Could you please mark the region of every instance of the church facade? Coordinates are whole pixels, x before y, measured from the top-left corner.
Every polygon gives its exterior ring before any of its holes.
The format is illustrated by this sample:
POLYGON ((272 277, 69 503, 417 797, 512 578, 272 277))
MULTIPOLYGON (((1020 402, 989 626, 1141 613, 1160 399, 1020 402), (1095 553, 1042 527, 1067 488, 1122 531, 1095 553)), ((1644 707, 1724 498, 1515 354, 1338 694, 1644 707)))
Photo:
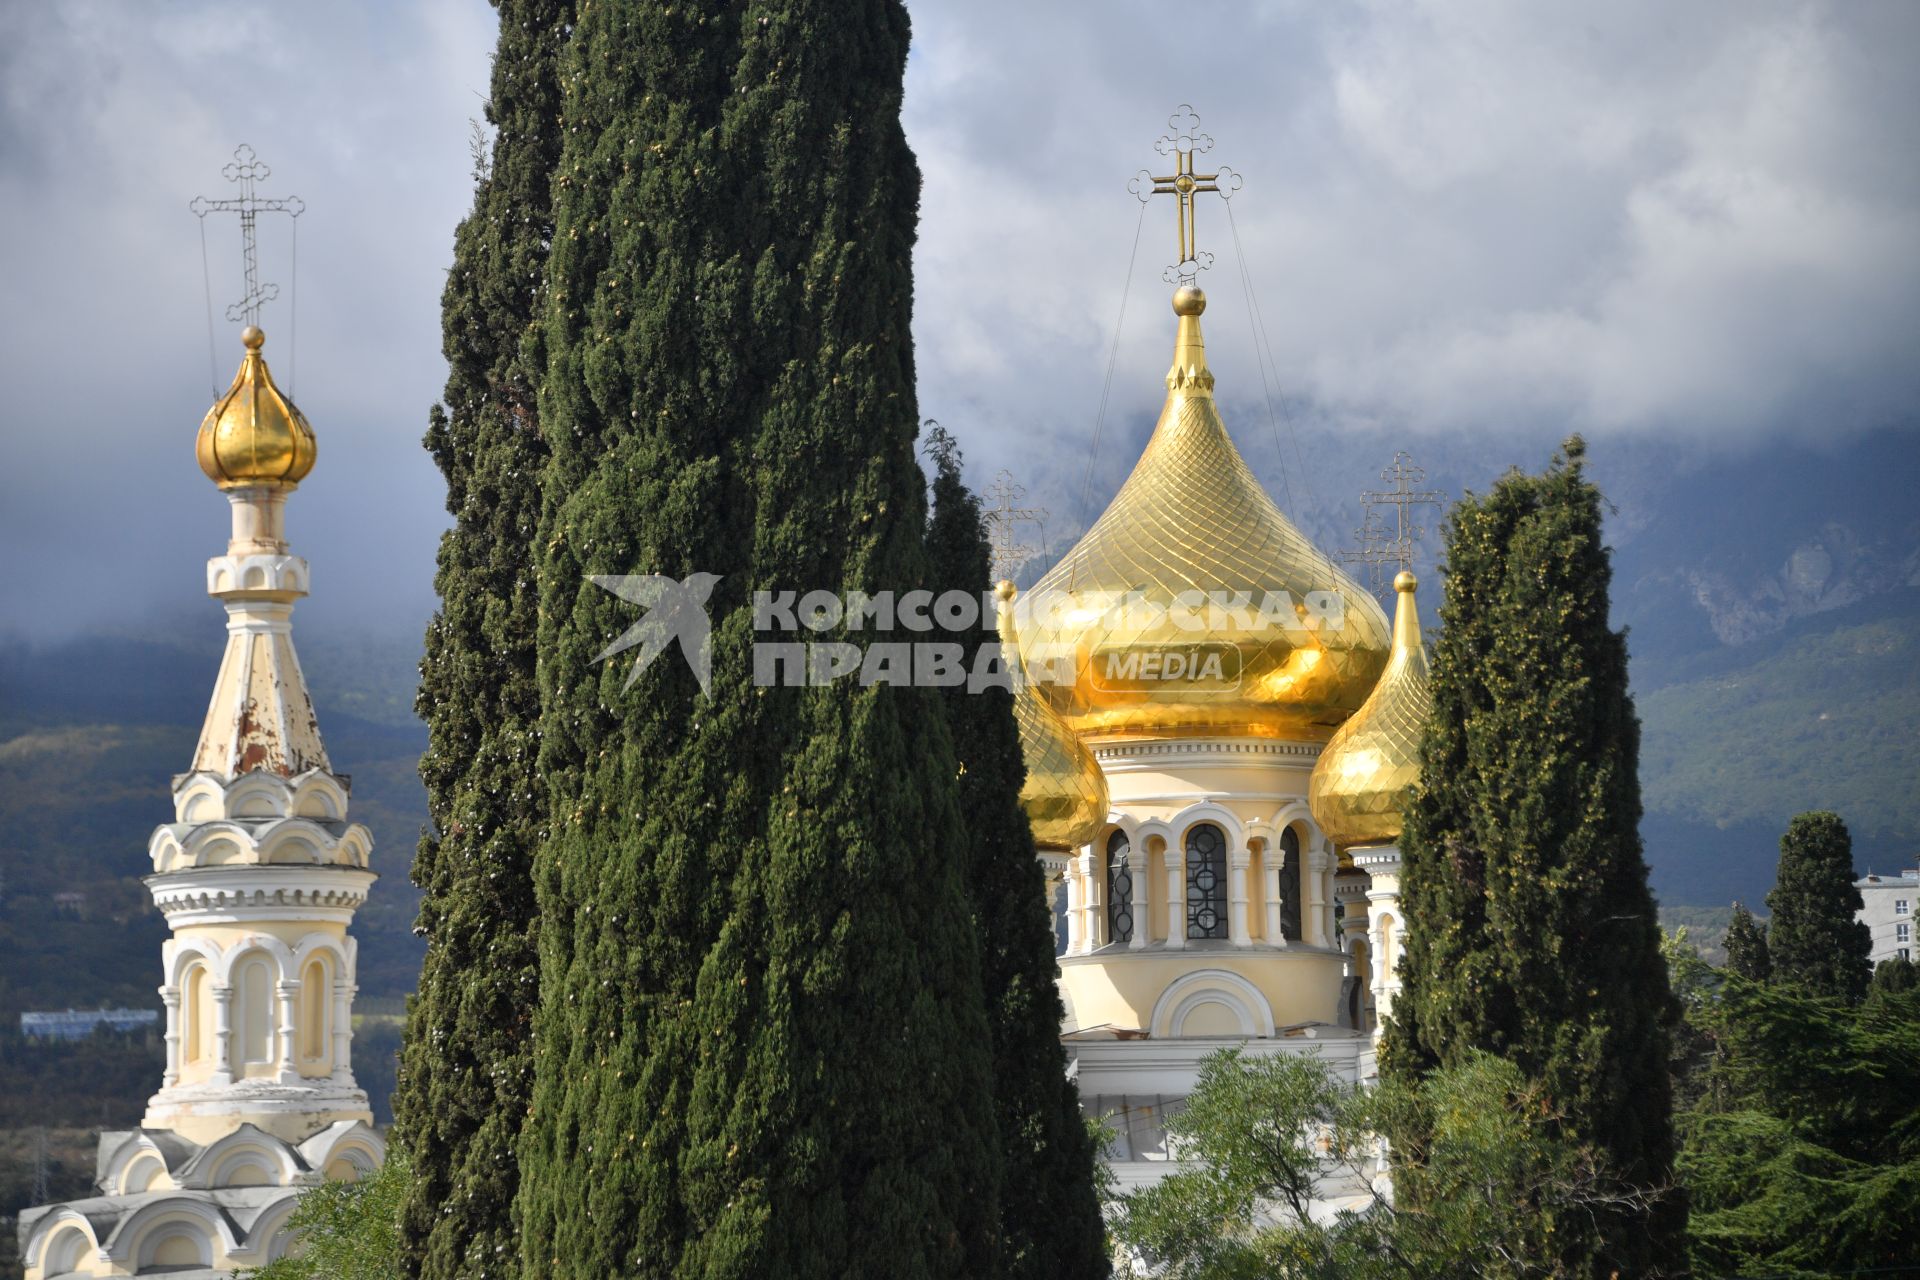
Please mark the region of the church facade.
POLYGON ((355 1180, 377 1169, 386 1150, 350 1064, 357 951, 348 927, 373 884, 370 834, 348 816, 350 782, 328 759, 291 637, 291 611, 309 587, 308 565, 288 549, 284 524, 286 498, 314 466, 316 442, 306 418, 276 387, 261 353, 265 335, 249 326, 241 371, 199 428, 199 463, 229 501, 232 525, 226 552, 207 562, 207 588, 227 612, 227 645, 194 758, 173 783, 173 815, 148 840, 152 871, 145 881, 170 930, 159 967, 167 1052, 163 1077, 139 1128, 101 1134, 93 1197, 25 1210, 18 1221, 26 1277, 219 1276, 273 1261, 291 1244, 287 1224, 300 1190, 326 1180, 355 1180))
POLYGON ((1051 881, 1064 890, 1063 1027, 1085 1109, 1113 1131, 1112 1163, 1121 1191, 1155 1180, 1168 1170, 1165 1120, 1192 1088, 1204 1057, 1230 1045, 1252 1054, 1313 1053, 1354 1085, 1374 1078, 1379 1021, 1391 1009, 1399 947, 1399 801, 1418 774, 1418 740, 1431 703, 1412 574, 1399 574, 1392 624, 1375 600, 1297 530, 1251 475, 1221 420, 1200 326, 1206 295, 1185 283, 1174 293, 1175 348, 1162 415, 1132 475, 1081 541, 1025 594, 1003 582, 1001 632, 1024 676, 1017 704, 1030 777, 1023 795, 1051 881))

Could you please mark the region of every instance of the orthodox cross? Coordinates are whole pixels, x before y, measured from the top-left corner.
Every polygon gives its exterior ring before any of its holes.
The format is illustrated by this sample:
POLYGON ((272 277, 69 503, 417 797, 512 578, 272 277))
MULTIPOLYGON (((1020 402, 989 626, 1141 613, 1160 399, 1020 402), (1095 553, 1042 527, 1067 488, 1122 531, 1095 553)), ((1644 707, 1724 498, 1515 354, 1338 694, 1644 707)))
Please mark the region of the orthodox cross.
POLYGON ((1040 552, 1041 548, 1020 542, 1016 527, 1021 522, 1043 523, 1049 514, 1045 509, 1017 507, 1017 502, 1025 496, 1026 490, 1014 483, 1009 471, 1001 470, 986 493, 995 504, 982 512, 988 523, 993 564, 992 573, 995 580, 1010 578, 1017 569, 1040 552))
POLYGON ((1159 176, 1143 169, 1129 182, 1129 190, 1145 204, 1156 194, 1176 195, 1178 259, 1162 274, 1167 283, 1192 284, 1198 272, 1210 268, 1214 255, 1197 249, 1195 232, 1196 194, 1216 193, 1228 200, 1242 185, 1242 177, 1224 165, 1212 173, 1195 173, 1194 155, 1210 153, 1214 139, 1199 130, 1200 119, 1190 106, 1182 103, 1169 118, 1170 132, 1156 141, 1155 148, 1160 154, 1174 159, 1174 173, 1159 176))
POLYGON ((262 199, 255 195, 255 184, 270 176, 270 168, 259 160, 250 145, 241 144, 234 153, 234 160, 223 167, 222 174, 239 186, 238 198, 216 200, 197 196, 188 207, 202 221, 211 212, 236 212, 240 219, 246 292, 242 299, 226 308, 228 321, 244 321, 250 325, 257 325, 261 305, 278 297, 278 284, 259 281, 255 229, 255 218, 261 212, 284 212, 296 219, 304 209, 304 202, 296 196, 279 199, 262 199))
POLYGON ((1374 590, 1381 590, 1385 566, 1394 565, 1396 572, 1411 568, 1415 554, 1414 544, 1423 538, 1426 529, 1414 520, 1412 508, 1425 505, 1440 507, 1447 496, 1439 490, 1416 490, 1425 481, 1426 473, 1402 450, 1380 476, 1392 488, 1366 491, 1362 493, 1363 525, 1356 533, 1358 548, 1340 553, 1339 560, 1367 565, 1374 590), (1395 526, 1391 534, 1386 530, 1379 509, 1391 506, 1394 511, 1395 526))

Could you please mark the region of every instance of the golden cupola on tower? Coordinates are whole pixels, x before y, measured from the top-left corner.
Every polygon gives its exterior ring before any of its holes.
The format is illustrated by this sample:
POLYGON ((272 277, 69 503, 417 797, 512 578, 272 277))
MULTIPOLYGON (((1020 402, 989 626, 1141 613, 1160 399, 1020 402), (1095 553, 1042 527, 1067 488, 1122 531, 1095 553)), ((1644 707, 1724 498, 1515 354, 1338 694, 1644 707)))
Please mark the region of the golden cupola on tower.
POLYGON ((249 325, 241 336, 247 352, 229 390, 209 410, 199 430, 195 449, 202 471, 222 489, 267 486, 293 487, 310 472, 318 455, 316 437, 304 414, 277 388, 261 352, 266 336, 257 326, 249 325))
POLYGON ((1201 329, 1206 296, 1190 283, 1175 291, 1177 335, 1164 408, 1143 454, 1113 502, 1073 549, 1028 592, 1021 614, 1022 660, 1040 691, 1077 735, 1160 736, 1238 733, 1321 742, 1364 702, 1386 662, 1389 636, 1385 615, 1374 600, 1298 530, 1271 500, 1238 453, 1219 414, 1201 329))
POLYGON ((1393 844, 1399 837, 1402 825, 1401 803, 1405 794, 1420 778, 1420 745, 1433 704, 1416 597, 1417 578, 1404 570, 1393 581, 1397 597, 1392 650, 1386 670, 1362 708, 1336 731, 1321 755, 1309 782, 1309 806, 1317 823, 1338 848, 1393 844))
MULTIPOLYGON (((1105 777, 1090 750, 1080 742, 1026 681, 1017 681, 1014 693, 1014 709, 1027 776, 1019 797, 1029 819, 1036 844, 1042 849, 1071 850, 1090 843, 1106 823, 1110 799, 1105 777)), ((999 633, 1011 667, 1018 647, 1013 621, 1014 583, 1003 581, 995 588, 999 603, 999 633)))

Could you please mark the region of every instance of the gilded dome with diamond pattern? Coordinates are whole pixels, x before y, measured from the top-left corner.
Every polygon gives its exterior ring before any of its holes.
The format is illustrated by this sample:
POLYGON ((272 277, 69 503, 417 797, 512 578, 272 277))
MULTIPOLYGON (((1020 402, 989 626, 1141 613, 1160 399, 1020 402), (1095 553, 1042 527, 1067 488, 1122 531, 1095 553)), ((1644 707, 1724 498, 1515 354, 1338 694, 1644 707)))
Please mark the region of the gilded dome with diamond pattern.
POLYGON ((1200 327, 1205 295, 1189 284, 1173 296, 1179 329, 1165 406, 1146 449, 1111 505, 1075 547, 1023 597, 1021 659, 1039 691, 1073 731, 1082 736, 1151 736, 1241 733, 1322 742, 1366 700, 1387 661, 1390 631, 1380 605, 1291 524, 1261 487, 1230 439, 1216 405, 1200 327))

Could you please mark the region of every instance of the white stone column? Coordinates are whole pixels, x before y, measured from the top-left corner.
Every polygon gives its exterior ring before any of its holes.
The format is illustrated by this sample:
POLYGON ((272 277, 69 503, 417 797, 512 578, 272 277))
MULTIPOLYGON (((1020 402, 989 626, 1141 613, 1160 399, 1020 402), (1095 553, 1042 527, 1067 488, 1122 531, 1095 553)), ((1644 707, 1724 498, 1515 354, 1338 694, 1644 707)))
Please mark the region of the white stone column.
POLYGON ((1143 950, 1150 941, 1152 923, 1151 856, 1145 847, 1129 847, 1129 863, 1133 888, 1133 933, 1129 945, 1130 950, 1143 950))
POLYGON ((214 983, 211 989, 213 1001, 213 1040, 214 1058, 211 1082, 219 1086, 233 1083, 231 1006, 234 992, 231 987, 223 983, 214 983))
POLYGON ((337 1083, 351 1084, 350 1045, 352 1037, 351 1016, 351 1001, 358 988, 346 980, 335 980, 332 984, 333 1007, 332 1032, 332 1080, 337 1083))
POLYGON ((1078 858, 1083 885, 1083 919, 1082 938, 1085 951, 1090 952, 1096 950, 1106 941, 1102 908, 1105 895, 1101 892, 1104 867, 1099 864, 1103 861, 1089 847, 1078 858))
POLYGON ((1184 874, 1184 854, 1176 845, 1169 843, 1164 855, 1167 891, 1168 934, 1166 945, 1168 949, 1183 949, 1186 939, 1186 912, 1184 874))
POLYGON ((1276 844, 1269 842, 1262 854, 1264 889, 1265 921, 1265 939, 1268 945, 1282 947, 1288 945, 1284 935, 1280 877, 1282 853, 1276 844))
POLYGON ((1246 847, 1236 847, 1229 852, 1229 939, 1234 946, 1246 947, 1251 945, 1248 917, 1248 884, 1251 866, 1251 853, 1246 847))
POLYGON ((1369 872, 1369 945, 1375 1020, 1373 1038, 1378 1041, 1400 986, 1397 967, 1406 933, 1398 898, 1401 857, 1396 846, 1381 846, 1353 851, 1354 863, 1369 872))
POLYGON ((1069 860, 1064 875, 1067 892, 1066 917, 1067 923, 1066 955, 1080 955, 1084 950, 1082 933, 1083 923, 1080 877, 1075 860, 1069 860))
POLYGON ((277 1009, 277 1071, 281 1083, 293 1083, 299 1078, 296 1043, 297 996, 300 990, 299 982, 282 979, 276 983, 277 1009))
POLYGON ((172 986, 163 986, 158 989, 165 1008, 165 1029, 166 1063, 163 1075, 163 1088, 172 1087, 178 1082, 181 1063, 181 1036, 180 1017, 181 995, 179 988, 172 986))
POLYGON ((1303 929, 1305 940, 1311 945, 1326 947, 1333 946, 1330 894, 1328 890, 1328 872, 1334 860, 1330 852, 1323 847, 1316 847, 1305 855, 1306 874, 1304 878, 1303 929))

